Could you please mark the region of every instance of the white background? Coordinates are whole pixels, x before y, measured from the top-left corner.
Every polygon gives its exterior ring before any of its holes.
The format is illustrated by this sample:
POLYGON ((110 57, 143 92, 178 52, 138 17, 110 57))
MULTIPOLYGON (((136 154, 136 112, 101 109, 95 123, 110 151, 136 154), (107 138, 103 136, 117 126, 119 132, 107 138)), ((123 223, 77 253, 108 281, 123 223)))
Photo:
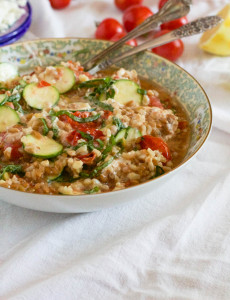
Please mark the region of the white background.
MULTIPOLYGON (((153 195, 144 196, 125 205, 88 214, 53 214, 33 211, 16 207, 0 201, 0 299, 47 300, 98 299, 154 299, 230 299, 230 141, 230 58, 222 58, 204 54, 197 46, 199 36, 185 39, 185 53, 178 63, 196 77, 206 89, 212 103, 214 116, 213 128, 210 138, 191 164, 187 165, 153 195)), ((60 11, 54 10, 49 6, 48 0, 31 0, 33 8, 33 24, 24 39, 39 37, 92 37, 95 30, 94 23, 106 17, 114 17, 121 21, 122 14, 114 6, 112 0, 90 1, 73 1, 70 7, 60 11)), ((198 17, 215 13, 229 2, 224 0, 203 1, 193 0, 193 5, 188 19, 192 20, 198 17)), ((144 2, 156 11, 156 0, 149 0, 144 2)))

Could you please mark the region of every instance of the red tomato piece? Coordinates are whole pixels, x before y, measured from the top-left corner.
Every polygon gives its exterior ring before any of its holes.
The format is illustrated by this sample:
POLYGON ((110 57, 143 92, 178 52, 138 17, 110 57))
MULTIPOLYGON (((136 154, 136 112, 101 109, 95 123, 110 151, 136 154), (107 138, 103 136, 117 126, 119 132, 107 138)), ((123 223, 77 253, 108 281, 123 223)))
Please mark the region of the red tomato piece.
MULTIPOLYGON (((179 39, 169 43, 152 49, 152 52, 167 59, 172 61, 176 61, 183 53, 184 49, 184 45, 182 41, 179 39)), ((163 30, 155 34, 155 38, 170 32, 169 30, 163 30)))
POLYGON ((160 0, 158 4, 159 9, 161 9, 165 4, 168 0, 160 0))
POLYGON ((162 138, 158 137, 154 137, 150 135, 144 135, 140 143, 142 149, 147 149, 149 148, 153 150, 159 150, 162 154, 167 160, 170 160, 171 158, 170 150, 168 146, 164 141, 162 138))
POLYGON ((39 82, 37 86, 40 88, 47 87, 47 86, 51 86, 52 85, 47 82, 43 80, 39 82))
POLYGON ((111 116, 113 113, 112 112, 108 110, 104 110, 103 120, 104 119, 108 119, 110 115, 111 116))
POLYGON ((115 35, 119 33, 125 33, 123 26, 115 19, 111 18, 107 18, 102 21, 97 28, 95 33, 95 37, 98 39, 109 40, 115 35))
POLYGON ((131 6, 136 5, 141 5, 143 1, 144 0, 114 0, 115 5, 116 5, 119 9, 124 10, 131 6))
POLYGON ((15 161, 22 157, 24 155, 19 151, 19 147, 20 148, 22 147, 22 143, 19 141, 17 141, 9 144, 5 144, 4 146, 4 150, 5 150, 9 147, 11 147, 11 160, 14 161, 15 161))
POLYGON ((182 130, 188 127, 188 122, 186 121, 179 121, 178 126, 179 129, 182 130))
POLYGON ((167 22, 163 24, 161 24, 161 29, 163 30, 167 29, 165 30, 174 30, 188 23, 188 21, 187 17, 183 17, 181 18, 167 22))
POLYGON ((93 152, 87 154, 85 155, 77 156, 77 158, 81 160, 83 163, 87 164, 91 164, 94 160, 96 158, 96 154, 93 152))
POLYGON ((143 22, 144 20, 153 15, 153 13, 148 7, 139 5, 134 5, 136 6, 132 6, 126 9, 123 16, 123 24, 127 32, 131 31, 132 30, 143 22))
POLYGON ((73 131, 67 136, 67 140, 70 145, 75 146, 77 145, 79 139, 81 139, 81 134, 75 130, 73 131))
POLYGON ((71 0, 49 0, 51 5, 54 9, 61 9, 66 7, 70 4, 71 0))
POLYGON ((148 96, 150 101, 149 104, 149 106, 154 107, 158 107, 162 109, 164 109, 164 108, 159 98, 155 96, 151 95, 152 96, 148 96))
MULTIPOLYGON (((117 33, 119 34, 114 35, 110 40, 115 42, 119 40, 127 34, 121 33, 117 33)), ((132 39, 128 41, 127 40, 126 44, 132 46, 136 46, 138 45, 136 39, 132 39)))

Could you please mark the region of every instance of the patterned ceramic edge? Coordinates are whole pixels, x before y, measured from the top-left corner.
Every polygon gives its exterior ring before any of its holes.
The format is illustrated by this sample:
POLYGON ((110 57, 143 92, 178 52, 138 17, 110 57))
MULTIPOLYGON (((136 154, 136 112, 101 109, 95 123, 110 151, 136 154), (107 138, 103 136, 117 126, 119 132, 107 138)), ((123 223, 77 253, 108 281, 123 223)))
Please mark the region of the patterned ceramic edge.
MULTIPOLYGON (((206 94, 200 85, 193 77, 180 67, 158 56, 147 51, 136 56, 131 57, 116 66, 131 69, 135 69, 139 75, 149 80, 153 80, 177 97, 186 109, 190 120, 191 132, 192 130, 190 145, 187 155, 182 163, 186 161, 198 151, 206 139, 211 129, 212 117, 211 106, 206 94)), ((0 62, 10 62, 18 65, 21 72, 27 71, 38 65, 53 65, 65 60, 78 60, 83 62, 96 54, 109 45, 109 42, 99 40, 79 38, 68 38, 58 39, 49 39, 30 41, 7 46, 0 48, 0 62)), ((129 46, 124 46, 120 51, 124 51, 129 46)))

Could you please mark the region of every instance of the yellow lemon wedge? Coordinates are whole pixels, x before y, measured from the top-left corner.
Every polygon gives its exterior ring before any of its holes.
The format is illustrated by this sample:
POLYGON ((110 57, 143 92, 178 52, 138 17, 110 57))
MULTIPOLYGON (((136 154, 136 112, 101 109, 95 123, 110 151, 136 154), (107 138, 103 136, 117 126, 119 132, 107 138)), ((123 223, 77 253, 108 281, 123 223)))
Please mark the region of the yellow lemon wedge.
POLYGON ((230 56, 230 4, 227 4, 218 14, 219 16, 223 18, 224 21, 216 27, 212 29, 205 32, 201 37, 199 45, 201 49, 208 52, 216 55, 225 56, 230 56))

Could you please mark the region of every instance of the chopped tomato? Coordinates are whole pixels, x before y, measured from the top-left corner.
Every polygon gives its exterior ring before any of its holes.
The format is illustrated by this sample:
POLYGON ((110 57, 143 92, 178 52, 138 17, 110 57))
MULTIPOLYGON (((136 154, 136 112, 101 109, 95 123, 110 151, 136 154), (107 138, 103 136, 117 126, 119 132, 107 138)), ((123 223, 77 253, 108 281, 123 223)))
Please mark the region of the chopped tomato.
POLYGON ((113 113, 112 112, 108 110, 104 110, 103 120, 104 119, 108 119, 110 115, 111 116, 113 113))
MULTIPOLYGON (((65 115, 61 115, 60 118, 61 121, 67 122, 73 127, 77 124, 75 123, 79 124, 79 123, 73 120, 69 117, 65 115)), ((90 113, 91 112, 84 111, 86 112, 77 111, 72 114, 75 116, 81 118, 85 118, 89 117, 90 113)))
POLYGON ((149 96, 148 96, 150 101, 149 104, 149 106, 154 107, 158 107, 162 109, 164 109, 164 108, 159 98, 153 95, 149 96))
POLYGON ((91 164, 94 160, 96 158, 96 154, 94 152, 90 152, 92 153, 89 153, 85 155, 78 156, 77 158, 81 160, 83 163, 87 164, 91 164))
POLYGON ((149 148, 153 150, 159 150, 162 154, 167 160, 170 160, 171 158, 170 150, 168 146, 164 141, 162 138, 158 137, 154 137, 150 135, 144 135, 140 143, 142 149, 147 149, 149 148))
POLYGON ((47 82, 43 80, 39 82, 37 86, 40 88, 47 87, 47 86, 51 86, 52 85, 47 82))
POLYGON ((11 147, 12 151, 11 149, 11 160, 14 161, 18 160, 19 158, 23 156, 23 154, 19 151, 19 147, 20 148, 22 147, 22 143, 19 141, 14 142, 9 144, 5 144, 4 146, 4 150, 5 150, 9 147, 11 147))
POLYGON ((3 105, 5 105, 13 109, 14 109, 14 104, 11 102, 7 102, 3 105))
POLYGON ((81 134, 75 130, 73 131, 67 136, 67 140, 70 145, 75 146, 77 145, 79 139, 81 139, 81 134))

